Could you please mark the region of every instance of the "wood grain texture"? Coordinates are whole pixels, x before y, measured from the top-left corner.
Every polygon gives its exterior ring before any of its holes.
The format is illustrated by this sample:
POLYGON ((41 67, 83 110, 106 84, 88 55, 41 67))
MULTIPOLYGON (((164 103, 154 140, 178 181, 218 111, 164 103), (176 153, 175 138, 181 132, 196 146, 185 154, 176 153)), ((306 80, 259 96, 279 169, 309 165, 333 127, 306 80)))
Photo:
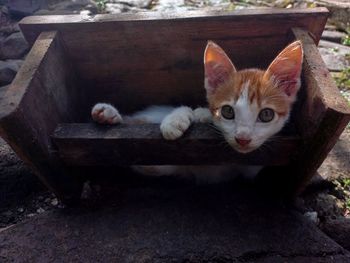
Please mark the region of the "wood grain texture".
POLYGON ((21 158, 29 164, 44 183, 60 197, 64 200, 78 194, 79 184, 68 173, 64 173, 64 168, 58 160, 49 136, 53 131, 59 122, 65 121, 69 122, 76 118, 75 113, 80 112, 73 110, 74 103, 79 91, 75 74, 67 58, 57 32, 43 32, 38 38, 13 82, 3 95, 0 105, 0 134, 9 144, 17 154, 21 158))
POLYGON ((295 38, 302 41, 304 50, 304 84, 307 87, 305 100, 301 109, 302 115, 299 123, 301 134, 304 139, 306 146, 303 151, 298 162, 298 170, 297 175, 301 175, 301 183, 298 184, 300 188, 304 187, 315 173, 337 141, 340 135, 343 131, 350 120, 350 105, 340 93, 337 87, 319 53, 316 45, 309 33, 302 29, 298 28, 294 28, 292 32, 295 38))
POLYGON ((225 49, 238 68, 257 67, 266 67, 274 57, 288 42, 287 36, 291 27, 302 27, 313 33, 315 40, 319 39, 328 15, 327 10, 323 8, 313 9, 289 10, 268 9, 258 10, 246 10, 231 12, 192 12, 165 14, 144 13, 132 14, 86 16, 49 16, 29 17, 22 20, 20 26, 27 40, 32 43, 39 33, 46 30, 59 30, 70 58, 84 82, 84 87, 89 95, 88 101, 91 105, 99 101, 114 103, 123 112, 128 112, 136 110, 150 104, 160 104, 189 105, 196 106, 205 104, 205 100, 203 84, 203 54, 205 46, 208 40, 214 40, 225 49))
POLYGON ((285 134, 275 141, 269 142, 265 147, 249 154, 240 154, 235 151, 215 132, 213 128, 203 124, 195 124, 187 131, 183 137, 175 141, 168 141, 163 139, 160 132, 158 124, 127 125, 125 124, 114 126, 104 126, 91 123, 73 123, 69 124, 60 124, 54 133, 52 137, 57 146, 61 158, 67 165, 78 166, 86 166, 103 165, 101 166, 140 164, 148 165, 153 164, 181 164, 185 165, 222 164, 236 163, 243 164, 258 164, 280 165, 289 163, 295 154, 298 147, 299 140, 297 136, 290 135, 285 134))
POLYGON ((296 122, 297 128, 301 135, 302 140, 302 144, 295 159, 286 167, 272 168, 267 168, 262 173, 269 183, 277 183, 284 193, 290 193, 294 194, 302 191, 312 177, 316 174, 317 170, 325 159, 337 141, 340 135, 350 120, 350 107, 348 103, 340 93, 319 53, 315 42, 308 32, 299 28, 293 28, 291 32, 293 39, 298 39, 302 41, 304 52, 303 75, 303 86, 301 100, 299 103, 301 106, 297 115, 296 122), (271 180, 267 179, 269 176, 271 180))
POLYGON ((332 78, 322 58, 312 37, 308 32, 300 28, 293 28, 292 30, 293 38, 301 40, 303 44, 304 53, 303 74, 303 86, 307 88, 302 89, 303 95, 301 96, 304 100, 300 110, 300 118, 303 118, 299 123, 299 129, 302 133, 304 137, 312 137, 319 126, 321 121, 328 110, 333 110, 346 117, 350 112, 349 104, 346 100, 340 93, 335 82, 332 78))

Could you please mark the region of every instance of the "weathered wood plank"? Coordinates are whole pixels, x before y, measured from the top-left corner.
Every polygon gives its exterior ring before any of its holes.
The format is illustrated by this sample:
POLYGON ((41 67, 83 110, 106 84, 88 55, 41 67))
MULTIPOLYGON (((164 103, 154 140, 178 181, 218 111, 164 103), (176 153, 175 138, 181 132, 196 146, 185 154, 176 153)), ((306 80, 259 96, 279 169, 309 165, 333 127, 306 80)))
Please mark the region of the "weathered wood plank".
POLYGON ((343 115, 347 120, 347 116, 350 112, 349 105, 345 98, 341 95, 322 58, 313 39, 308 32, 303 29, 297 28, 293 28, 292 33, 295 39, 302 40, 304 52, 303 75, 303 86, 307 88, 302 89, 303 94, 302 98, 304 99, 299 113, 301 120, 298 127, 304 137, 312 137, 315 131, 320 129, 319 128, 321 121, 328 110, 333 110, 343 115))
POLYGON ((69 124, 60 124, 55 131, 52 137, 58 149, 59 155, 66 164, 74 166, 115 165, 146 164, 176 164, 191 165, 240 163, 241 164, 261 164, 280 165, 288 163, 296 153, 297 147, 300 142, 297 136, 289 135, 284 135, 268 143, 260 149, 254 152, 247 154, 240 154, 233 150, 213 129, 206 125, 202 124, 195 124, 186 132, 183 138, 175 141, 168 141, 163 139, 160 132, 158 124, 128 125, 124 124, 113 126, 104 126, 91 123, 71 123, 69 124))
POLYGON ((32 167, 41 180, 63 200, 67 200, 75 195, 79 195, 79 184, 74 178, 63 172, 64 168, 56 157, 49 135, 53 132, 58 122, 71 121, 78 117, 79 109, 73 110, 79 90, 73 68, 67 58, 57 32, 43 32, 38 38, 10 87, 6 90, 0 103, 0 134, 21 158, 32 167))
POLYGON ((303 83, 301 107, 296 118, 299 132, 301 133, 303 144, 294 160, 288 166, 277 168, 267 168, 263 173, 264 180, 268 182, 275 183, 283 190, 283 194, 295 194, 301 191, 315 174, 329 152, 333 147, 344 129, 350 120, 350 108, 348 102, 343 98, 329 72, 319 53, 316 45, 312 37, 307 31, 295 27, 292 31, 293 39, 298 39, 302 41, 304 52, 303 75, 303 83))
POLYGON ((203 53, 207 40, 214 40, 225 49, 238 68, 255 67, 266 67, 278 52, 284 48, 288 41, 287 36, 291 27, 303 27, 313 34, 315 39, 319 40, 328 15, 327 9, 322 8, 317 9, 283 10, 274 9, 254 10, 246 10, 230 12, 192 12, 165 14, 144 13, 111 15, 81 16, 50 16, 28 17, 22 20, 20 26, 28 41, 32 43, 39 33, 46 30, 59 30, 70 58, 76 67, 79 74, 85 82, 84 86, 89 97, 88 103, 93 104, 100 100, 115 104, 124 112, 129 112, 150 104, 180 104, 197 106, 206 102, 203 90, 203 53), (138 97, 137 103, 133 98, 138 97))
POLYGON ((307 87, 305 100, 301 109, 302 116, 299 129, 307 145, 303 151, 298 162, 298 175, 302 175, 301 183, 297 185, 302 189, 315 173, 337 141, 340 135, 350 120, 350 105, 340 93, 337 87, 319 53, 316 45, 309 33, 302 29, 295 27, 292 31, 296 39, 300 39, 303 43, 304 52, 304 84, 307 87))

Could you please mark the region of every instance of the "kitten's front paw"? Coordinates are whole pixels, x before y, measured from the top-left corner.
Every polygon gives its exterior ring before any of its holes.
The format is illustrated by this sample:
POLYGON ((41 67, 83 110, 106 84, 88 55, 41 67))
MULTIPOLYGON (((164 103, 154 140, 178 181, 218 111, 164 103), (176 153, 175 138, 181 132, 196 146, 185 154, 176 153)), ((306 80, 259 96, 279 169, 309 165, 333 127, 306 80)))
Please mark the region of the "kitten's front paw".
POLYGON ((204 123, 210 123, 212 120, 212 115, 209 109, 208 108, 198 107, 193 111, 194 115, 194 120, 195 122, 204 123))
POLYGON ((165 139, 170 140, 174 140, 180 138, 189 127, 191 124, 194 118, 193 112, 191 108, 183 106, 183 107, 178 108, 164 118, 160 126, 160 129, 162 134, 165 139))
POLYGON ((93 120, 99 123, 104 124, 115 124, 120 123, 122 122, 122 118, 117 109, 115 109, 112 105, 104 103, 98 103, 92 108, 91 115, 93 120))

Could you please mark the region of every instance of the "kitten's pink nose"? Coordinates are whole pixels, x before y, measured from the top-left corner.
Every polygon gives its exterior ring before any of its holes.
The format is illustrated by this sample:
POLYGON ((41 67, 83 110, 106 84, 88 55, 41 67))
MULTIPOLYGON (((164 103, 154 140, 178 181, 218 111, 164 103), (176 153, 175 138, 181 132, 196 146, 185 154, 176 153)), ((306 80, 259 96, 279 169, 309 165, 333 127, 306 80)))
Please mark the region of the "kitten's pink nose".
POLYGON ((247 146, 251 141, 251 139, 241 138, 239 138, 235 137, 236 142, 240 145, 244 147, 245 146, 247 146))

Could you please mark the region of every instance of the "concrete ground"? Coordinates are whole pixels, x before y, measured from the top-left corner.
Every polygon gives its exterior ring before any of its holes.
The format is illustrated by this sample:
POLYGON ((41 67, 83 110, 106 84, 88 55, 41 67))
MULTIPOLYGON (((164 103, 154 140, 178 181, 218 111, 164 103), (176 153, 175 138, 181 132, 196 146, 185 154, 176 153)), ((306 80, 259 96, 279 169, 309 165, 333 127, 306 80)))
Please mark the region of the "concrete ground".
POLYGON ((350 253, 327 236, 300 214, 278 203, 257 195, 250 185, 231 185, 211 187, 195 187, 188 185, 169 186, 169 184, 157 184, 150 187, 120 189, 101 206, 97 210, 84 208, 66 209, 44 213, 29 220, 7 228, 0 233, 0 262, 7 262, 309 262, 350 262, 350 253))

